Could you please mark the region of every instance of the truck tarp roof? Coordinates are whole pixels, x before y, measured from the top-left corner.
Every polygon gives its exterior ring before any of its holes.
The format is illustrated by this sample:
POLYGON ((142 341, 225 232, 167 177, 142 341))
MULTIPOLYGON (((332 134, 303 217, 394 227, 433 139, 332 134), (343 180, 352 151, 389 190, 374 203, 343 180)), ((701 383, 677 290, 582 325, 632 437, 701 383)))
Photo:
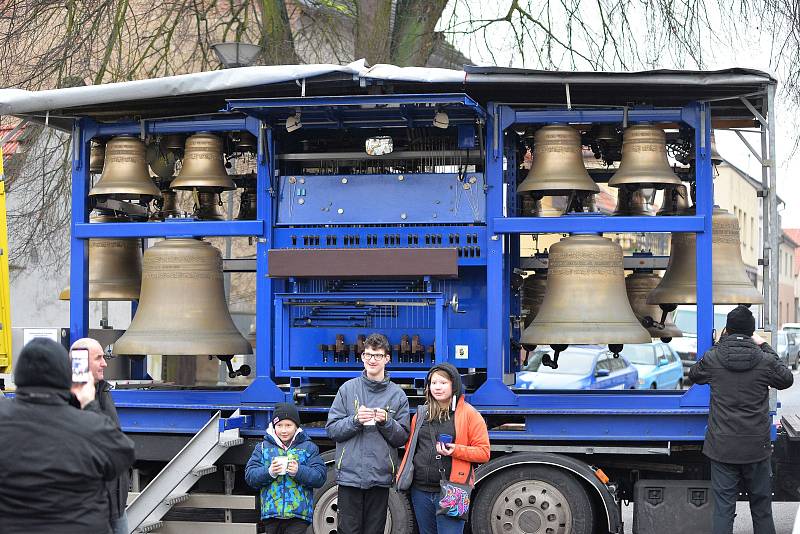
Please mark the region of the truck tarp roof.
MULTIPOLYGON (((23 116, 61 128, 69 128, 76 117, 87 117, 107 121, 216 113, 223 108, 227 98, 296 97, 301 95, 301 85, 305 85, 306 95, 368 94, 370 85, 384 85, 387 92, 405 93, 464 92, 483 104, 490 101, 536 105, 566 105, 567 84, 573 107, 592 106, 648 105, 659 107, 680 106, 696 100, 711 100, 714 118, 751 120, 752 115, 736 96, 763 93, 768 85, 777 83, 769 74, 749 69, 729 69, 717 71, 658 70, 637 72, 574 72, 467 66, 462 70, 382 65, 367 68, 363 59, 346 65, 314 64, 245 67, 150 79, 40 91, 28 91, 14 88, 0 89, 0 114, 23 116)), ((751 103, 761 110, 760 98, 756 96, 751 103)))

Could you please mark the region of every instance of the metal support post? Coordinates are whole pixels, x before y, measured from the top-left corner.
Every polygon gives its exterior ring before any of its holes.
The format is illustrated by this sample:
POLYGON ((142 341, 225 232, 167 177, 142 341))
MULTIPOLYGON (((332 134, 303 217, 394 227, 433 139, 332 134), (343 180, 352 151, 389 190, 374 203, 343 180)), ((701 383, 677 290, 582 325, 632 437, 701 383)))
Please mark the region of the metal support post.
POLYGON ((778 311, 779 256, 779 240, 781 233, 780 223, 777 210, 777 174, 775 131, 776 127, 775 116, 775 94, 776 86, 772 84, 767 87, 767 115, 768 119, 767 134, 768 132, 766 166, 768 179, 767 188, 767 201, 769 212, 769 222, 767 238, 770 249, 769 260, 770 287, 769 300, 765 303, 769 309, 770 322, 769 329, 774 339, 776 334, 779 320, 778 311))

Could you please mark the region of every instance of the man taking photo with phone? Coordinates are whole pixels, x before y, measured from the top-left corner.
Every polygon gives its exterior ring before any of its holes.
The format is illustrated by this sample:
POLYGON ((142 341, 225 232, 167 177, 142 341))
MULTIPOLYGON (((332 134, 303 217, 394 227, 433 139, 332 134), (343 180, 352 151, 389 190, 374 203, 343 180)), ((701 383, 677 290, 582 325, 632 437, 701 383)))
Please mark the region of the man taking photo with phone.
POLYGON ((0 534, 108 534, 110 529, 106 482, 117 479, 134 462, 134 444, 98 408, 93 380, 73 385, 71 362, 66 350, 59 343, 39 337, 23 347, 14 369, 14 381, 17 387, 15 398, 0 403, 0 441, 3 445, 3 452, 0 456, 0 534), (71 391, 75 394, 82 410, 71 404, 71 391))

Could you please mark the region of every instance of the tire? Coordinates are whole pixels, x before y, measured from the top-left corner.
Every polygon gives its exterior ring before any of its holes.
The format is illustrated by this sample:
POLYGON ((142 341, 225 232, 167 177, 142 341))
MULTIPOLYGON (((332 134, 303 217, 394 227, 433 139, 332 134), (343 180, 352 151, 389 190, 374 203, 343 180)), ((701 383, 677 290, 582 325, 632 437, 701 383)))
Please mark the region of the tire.
POLYGON ((525 465, 519 467, 507 468, 494 475, 479 488, 471 514, 472 533, 488 534, 593 534, 595 522, 592 503, 583 485, 574 477, 565 471, 555 468, 537 465, 525 465))
POLYGON ((800 353, 797 355, 796 355, 795 359, 791 367, 793 371, 798 369, 798 360, 800 360, 800 353))
MULTIPOLYGON (((314 506, 313 521, 306 534, 336 534, 337 530, 336 498, 338 489, 336 483, 336 475, 334 467, 330 465, 327 471, 327 478, 325 484, 314 492, 314 506)), ((392 488, 389 493, 387 522, 386 523, 385 534, 414 534, 414 520, 410 502, 407 496, 392 488)))
POLYGON ((658 389, 657 384, 655 383, 653 383, 651 384, 649 389, 654 390, 658 389))

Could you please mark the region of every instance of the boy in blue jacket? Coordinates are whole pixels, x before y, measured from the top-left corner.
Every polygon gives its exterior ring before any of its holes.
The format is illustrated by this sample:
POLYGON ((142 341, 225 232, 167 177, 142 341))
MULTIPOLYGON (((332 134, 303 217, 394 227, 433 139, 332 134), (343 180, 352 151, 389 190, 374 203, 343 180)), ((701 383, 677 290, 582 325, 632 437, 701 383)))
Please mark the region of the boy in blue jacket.
POLYGON ((326 468, 316 445, 305 435, 300 427, 299 412, 293 404, 281 403, 274 408, 272 421, 267 430, 264 441, 257 445, 246 466, 245 473, 246 482, 252 487, 260 490, 261 514, 266 534, 304 534, 313 519, 313 490, 322 486, 326 480, 326 468))

